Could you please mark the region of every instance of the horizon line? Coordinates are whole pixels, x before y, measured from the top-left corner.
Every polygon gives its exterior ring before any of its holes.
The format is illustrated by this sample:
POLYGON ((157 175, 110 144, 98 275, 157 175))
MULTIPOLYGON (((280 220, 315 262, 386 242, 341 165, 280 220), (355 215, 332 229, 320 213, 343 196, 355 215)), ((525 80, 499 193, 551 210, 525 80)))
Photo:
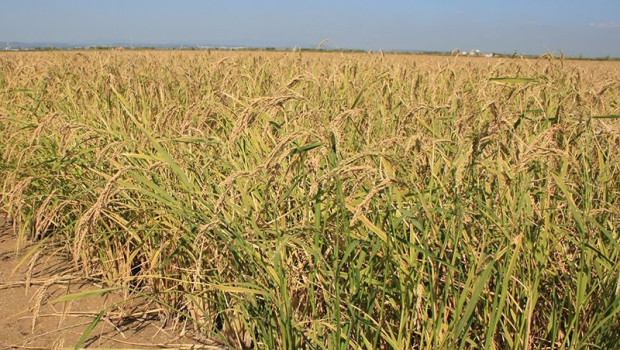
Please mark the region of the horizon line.
POLYGON ((306 51, 343 52, 349 51, 354 52, 391 53, 428 54, 455 55, 456 50, 460 56, 476 56, 468 54, 476 51, 480 54, 491 54, 501 57, 538 57, 548 55, 561 58, 579 59, 620 60, 620 57, 610 55, 598 56, 582 55, 565 55, 561 49, 556 53, 549 51, 538 53, 522 53, 515 50, 513 53, 481 50, 476 48, 468 50, 463 50, 456 48, 449 50, 398 49, 369 49, 334 47, 326 47, 320 44, 316 47, 299 45, 291 46, 261 45, 209 44, 192 42, 172 41, 150 42, 128 42, 124 41, 88 42, 21 41, 17 40, 10 41, 0 40, 0 44, 4 44, 4 48, 0 47, 0 51, 24 51, 57 49, 66 51, 84 49, 112 49, 121 47, 125 49, 158 49, 162 50, 169 49, 228 50, 256 50, 279 51, 291 51, 302 50, 306 51))

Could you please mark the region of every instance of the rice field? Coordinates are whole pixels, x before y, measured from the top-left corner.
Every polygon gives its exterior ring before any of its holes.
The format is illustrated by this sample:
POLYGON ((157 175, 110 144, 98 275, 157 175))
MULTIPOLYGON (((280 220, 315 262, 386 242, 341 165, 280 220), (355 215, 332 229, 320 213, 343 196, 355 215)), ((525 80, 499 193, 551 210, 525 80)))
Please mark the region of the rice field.
POLYGON ((620 349, 620 62, 568 61, 548 57, 537 60, 373 54, 246 52, 105 51, 74 52, 0 53, 0 207, 9 214, 18 235, 66 250, 81 271, 106 285, 99 293, 122 290, 127 297, 147 296, 162 320, 187 322, 199 333, 236 349, 620 349))

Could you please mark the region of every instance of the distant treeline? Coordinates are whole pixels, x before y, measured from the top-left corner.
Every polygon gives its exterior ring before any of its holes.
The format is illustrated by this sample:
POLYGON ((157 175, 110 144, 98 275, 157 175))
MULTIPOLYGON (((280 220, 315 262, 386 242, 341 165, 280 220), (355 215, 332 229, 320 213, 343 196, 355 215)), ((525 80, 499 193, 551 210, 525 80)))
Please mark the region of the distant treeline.
MULTIPOLYGON (((119 46, 88 46, 82 47, 78 46, 74 47, 50 46, 32 47, 19 47, 7 49, 3 51, 76 51, 85 50, 102 51, 125 50, 193 50, 216 51, 262 51, 285 52, 291 51, 308 52, 326 52, 349 53, 377 53, 392 54, 415 55, 448 56, 453 56, 458 55, 452 52, 436 51, 407 51, 401 50, 379 51, 356 49, 339 49, 311 48, 307 47, 295 48, 259 47, 210 47, 188 46, 141 46, 129 47, 121 45, 119 46)), ((506 58, 525 58, 534 59, 538 58, 561 59, 596 61, 620 61, 620 57, 605 56, 601 57, 567 56, 562 54, 558 55, 547 53, 540 55, 523 54, 515 53, 510 54, 504 53, 493 53, 493 57, 506 58)), ((472 56, 464 55, 468 57, 483 57, 481 56, 472 56)))

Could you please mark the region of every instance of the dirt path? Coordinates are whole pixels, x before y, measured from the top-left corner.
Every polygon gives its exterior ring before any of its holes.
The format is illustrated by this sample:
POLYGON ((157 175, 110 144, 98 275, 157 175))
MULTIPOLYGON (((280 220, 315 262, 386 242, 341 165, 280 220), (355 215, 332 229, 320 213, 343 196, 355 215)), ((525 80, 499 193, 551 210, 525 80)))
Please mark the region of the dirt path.
POLYGON ((157 320, 156 312, 146 313, 140 309, 140 301, 130 304, 120 303, 123 299, 120 294, 112 292, 105 294, 71 301, 51 303, 55 299, 74 293, 103 288, 80 278, 66 257, 60 253, 45 249, 28 257, 28 253, 35 245, 31 243, 21 243, 20 251, 16 251, 17 239, 4 217, 0 212, 0 349, 72 349, 78 342, 84 332, 102 310, 104 311, 99 321, 81 347, 100 348, 150 349, 154 348, 191 349, 221 349, 214 345, 201 345, 183 330, 183 325, 177 325, 176 329, 162 327, 162 322, 157 320))

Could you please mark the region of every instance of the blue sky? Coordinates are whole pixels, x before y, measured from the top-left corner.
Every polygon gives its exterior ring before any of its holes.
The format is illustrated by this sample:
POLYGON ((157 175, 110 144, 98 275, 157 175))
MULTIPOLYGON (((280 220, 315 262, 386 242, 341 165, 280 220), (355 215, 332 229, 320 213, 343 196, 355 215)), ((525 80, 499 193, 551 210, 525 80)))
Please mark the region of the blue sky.
POLYGON ((322 0, 314 1, 265 1, 133 0, 47 0, 2 0, 0 11, 0 45, 8 41, 103 44, 116 42, 153 43, 182 42, 200 44, 290 47, 316 47, 323 39, 330 39, 325 47, 371 50, 402 50, 449 51, 455 48, 465 50, 476 49, 493 52, 537 54, 562 50, 568 55, 601 56, 620 56, 620 0, 529 0, 507 1, 503 0, 367 1, 322 0))

